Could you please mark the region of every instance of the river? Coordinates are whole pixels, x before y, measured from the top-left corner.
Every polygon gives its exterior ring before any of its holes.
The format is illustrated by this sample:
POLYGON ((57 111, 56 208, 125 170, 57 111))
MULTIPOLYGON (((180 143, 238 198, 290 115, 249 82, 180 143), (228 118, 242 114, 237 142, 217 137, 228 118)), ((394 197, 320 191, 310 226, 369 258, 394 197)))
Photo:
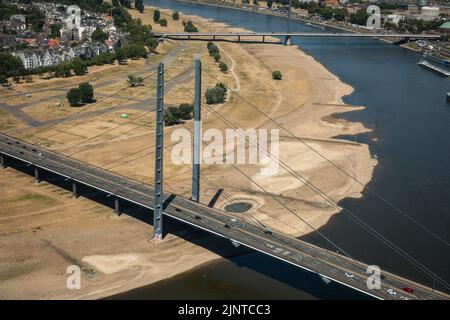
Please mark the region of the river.
MULTIPOLYGON (((344 98, 346 103, 366 106, 366 110, 345 114, 346 119, 363 122, 367 126, 374 129, 373 133, 342 137, 369 144, 371 153, 378 157, 379 163, 375 170, 373 179, 368 186, 405 213, 446 241, 450 242, 450 106, 446 101, 445 94, 450 89, 448 80, 421 68, 416 63, 421 60, 420 55, 407 50, 375 39, 310 38, 306 39, 293 39, 293 43, 327 67, 330 71, 355 88, 352 94, 344 98)), ((210 264, 179 276, 156 284, 119 295, 120 298, 241 298, 245 299, 282 298, 298 299, 363 298, 349 289, 321 281, 318 277, 281 263, 257 253, 250 253, 210 264)), ((450 281, 450 251, 447 245, 437 240, 397 211, 366 190, 362 199, 346 199, 340 203, 387 238, 448 282, 450 281)), ((352 222, 342 214, 337 214, 321 230, 353 256, 368 263, 378 265, 385 269, 432 286, 433 280, 352 222)), ((187 3, 170 0, 146 0, 146 4, 179 11, 212 19, 254 31, 286 31, 286 22, 283 18, 226 8, 187 3)), ((295 32, 317 32, 319 29, 294 21, 290 28, 295 32)), ((303 239, 321 244, 312 234, 303 239)))

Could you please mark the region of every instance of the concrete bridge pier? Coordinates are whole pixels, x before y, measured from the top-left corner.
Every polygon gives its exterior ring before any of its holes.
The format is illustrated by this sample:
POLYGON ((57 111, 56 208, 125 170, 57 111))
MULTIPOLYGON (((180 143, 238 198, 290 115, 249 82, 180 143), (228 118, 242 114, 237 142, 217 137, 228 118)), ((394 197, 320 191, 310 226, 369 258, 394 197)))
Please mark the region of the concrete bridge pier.
POLYGON ((263 35, 262 37, 262 41, 264 44, 265 40, 265 35, 263 35))
POLYGON ((292 40, 290 35, 286 35, 288 36, 285 36, 285 40, 284 43, 286 46, 290 46, 292 44, 292 40))
POLYGON ((117 216, 121 215, 120 214, 120 205, 119 198, 116 196, 114 199, 115 207, 114 211, 117 216))
POLYGON ((78 198, 77 183, 76 181, 72 181, 72 196, 74 199, 78 198))
POLYGON ((238 42, 242 41, 240 40, 241 38, 240 34, 239 36, 238 34, 238 42))
POLYGON ((4 155, 2 154, 0 154, 0 166, 2 169, 6 168, 6 164, 4 155))
POLYGON ((34 171, 35 183, 38 184, 40 183, 39 172, 39 168, 35 166, 34 169, 34 171))

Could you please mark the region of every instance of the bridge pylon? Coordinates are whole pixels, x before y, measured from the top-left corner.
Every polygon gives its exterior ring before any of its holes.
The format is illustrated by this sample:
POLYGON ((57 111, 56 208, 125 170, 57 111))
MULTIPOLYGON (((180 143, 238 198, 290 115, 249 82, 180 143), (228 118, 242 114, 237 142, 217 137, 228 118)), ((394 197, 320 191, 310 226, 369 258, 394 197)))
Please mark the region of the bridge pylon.
POLYGON ((194 118, 194 128, 192 164, 192 200, 199 203, 200 197, 200 172, 201 150, 201 107, 201 62, 200 58, 197 54, 194 58, 195 62, 195 85, 194 108, 193 114, 194 118))
POLYGON ((153 217, 153 240, 158 240, 162 239, 163 233, 162 227, 163 227, 162 221, 163 203, 163 162, 164 138, 163 134, 164 122, 164 63, 158 64, 157 77, 156 110, 156 141, 155 146, 156 150, 155 155, 155 183, 153 217))

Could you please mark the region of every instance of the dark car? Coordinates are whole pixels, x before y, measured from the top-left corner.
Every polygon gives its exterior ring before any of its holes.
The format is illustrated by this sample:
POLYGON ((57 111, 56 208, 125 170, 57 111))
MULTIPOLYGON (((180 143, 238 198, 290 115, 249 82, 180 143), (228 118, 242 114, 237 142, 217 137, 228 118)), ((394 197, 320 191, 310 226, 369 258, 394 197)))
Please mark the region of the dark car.
POLYGON ((412 294, 414 292, 413 288, 409 287, 404 287, 403 290, 407 292, 412 294))

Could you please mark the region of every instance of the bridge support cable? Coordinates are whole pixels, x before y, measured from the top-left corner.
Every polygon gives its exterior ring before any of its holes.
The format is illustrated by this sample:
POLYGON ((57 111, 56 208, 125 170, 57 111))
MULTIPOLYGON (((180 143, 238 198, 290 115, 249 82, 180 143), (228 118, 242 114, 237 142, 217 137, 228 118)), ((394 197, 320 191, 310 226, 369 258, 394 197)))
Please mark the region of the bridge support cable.
POLYGON ((157 96, 156 117, 156 140, 155 144, 156 148, 155 157, 155 183, 153 223, 153 239, 158 240, 162 239, 162 228, 163 194, 163 169, 164 137, 163 133, 164 123, 164 64, 160 63, 158 66, 157 85, 157 96))
POLYGON ((201 62, 200 57, 195 57, 195 85, 194 108, 193 115, 194 123, 194 127, 192 165, 192 200, 196 202, 200 202, 200 178, 199 180, 200 172, 201 146, 202 142, 201 137, 201 85, 201 62))
MULTIPOLYGON (((293 138, 300 142, 304 145, 338 170, 358 184, 370 193, 390 207, 396 212, 400 214, 407 219, 436 239, 440 241, 445 245, 450 247, 450 243, 438 235, 415 219, 409 215, 404 211, 378 193, 369 186, 366 186, 365 184, 348 172, 335 162, 327 157, 318 150, 312 146, 302 138, 295 135, 292 131, 288 129, 269 115, 260 109, 260 108, 249 101, 236 92, 233 93, 244 102, 288 134, 293 138)), ((218 81, 219 79, 207 71, 205 71, 209 76, 218 81)), ((227 87, 228 90, 232 90, 231 89, 227 87)))
MULTIPOLYGON (((252 141, 248 135, 244 134, 245 139, 250 143, 255 144, 263 149, 262 151, 267 154, 270 158, 278 161, 283 169, 303 183, 311 190, 316 193, 326 201, 338 209, 342 210, 342 213, 352 218, 353 221, 358 221, 359 226, 370 233, 382 242, 388 247, 419 269, 423 271, 431 277, 436 279, 447 288, 449 288, 448 283, 410 255, 378 232, 347 209, 338 205, 338 203, 300 174, 287 165, 285 162, 271 154, 266 148, 261 146, 258 142, 252 141)), ((306 223, 309 227, 320 235, 325 241, 329 241, 329 239, 299 216, 292 210, 266 190, 249 176, 236 166, 232 165, 262 190, 300 219, 306 223)), ((215 117, 226 125, 239 131, 237 126, 225 118, 215 110, 204 103, 204 107, 208 109, 215 117)), ((344 252, 349 258, 353 259, 350 255, 334 243, 330 241, 335 247, 344 252)), ((181 83, 177 81, 180 85, 186 91, 192 95, 192 92, 181 83)))

